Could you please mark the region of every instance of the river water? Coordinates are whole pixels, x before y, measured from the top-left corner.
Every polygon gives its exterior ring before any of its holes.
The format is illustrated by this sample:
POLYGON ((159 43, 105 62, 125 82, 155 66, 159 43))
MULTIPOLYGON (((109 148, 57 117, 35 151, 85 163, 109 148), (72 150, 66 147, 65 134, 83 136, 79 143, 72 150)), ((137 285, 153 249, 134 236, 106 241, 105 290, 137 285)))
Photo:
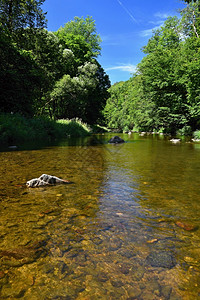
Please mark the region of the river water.
POLYGON ((120 135, 127 143, 115 145, 107 143, 112 134, 105 134, 81 139, 64 141, 58 145, 39 147, 29 145, 13 150, 3 149, 0 153, 0 197, 1 201, 0 222, 0 299, 20 299, 35 300, 58 299, 68 300, 123 299, 155 300, 160 299, 200 299, 200 179, 200 144, 183 141, 178 144, 171 143, 167 137, 155 135, 124 134, 120 135), (71 184, 34 188, 27 188, 25 184, 27 180, 38 177, 44 173, 54 175, 71 181, 71 184))

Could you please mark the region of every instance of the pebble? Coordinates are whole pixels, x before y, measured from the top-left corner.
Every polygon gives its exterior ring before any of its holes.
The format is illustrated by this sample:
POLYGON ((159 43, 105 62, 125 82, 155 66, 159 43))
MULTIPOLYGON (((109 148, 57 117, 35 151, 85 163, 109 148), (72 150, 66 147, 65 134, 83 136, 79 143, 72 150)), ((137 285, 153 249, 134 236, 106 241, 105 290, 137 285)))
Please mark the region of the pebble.
POLYGON ((170 299, 171 291, 172 293, 172 288, 169 286, 162 286, 161 289, 161 293, 164 297, 166 299, 170 299))
POLYGON ((158 242, 158 239, 153 239, 146 242, 150 244, 158 242))
POLYGON ((135 281, 139 281, 143 278, 145 270, 146 269, 142 266, 138 266, 136 269, 132 270, 133 274, 132 275, 132 280, 135 281))
POLYGON ((171 269, 172 268, 176 265, 176 261, 174 257, 171 253, 163 251, 159 252, 155 252, 157 251, 150 253, 147 257, 147 263, 151 265, 153 267, 159 267, 171 269))
POLYGON ((0 279, 4 278, 5 277, 5 273, 2 271, 0 271, 0 279))
POLYGON ((112 283, 113 287, 120 287, 124 285, 122 281, 120 280, 111 280, 111 285, 112 283))
POLYGON ((94 237, 92 240, 92 242, 96 245, 100 245, 102 243, 102 239, 98 237, 94 237))
POLYGON ((119 269, 121 273, 126 275, 127 274, 128 274, 131 268, 132 267, 128 264, 119 264, 119 269))
POLYGON ((176 221, 175 224, 179 227, 187 231, 194 231, 198 229, 198 226, 188 223, 186 223, 182 221, 176 221))
POLYGON ((128 296, 127 300, 140 299, 139 296, 140 298, 141 293, 141 289, 139 287, 135 286, 131 288, 128 290, 128 292, 129 298, 128 296))
POLYGON ((97 279, 101 282, 105 282, 108 281, 109 278, 107 274, 103 272, 101 272, 101 273, 97 275, 97 279))
POLYGON ((127 258, 130 258, 134 256, 136 256, 136 252, 135 254, 132 250, 129 250, 123 249, 119 251, 119 253, 122 257, 123 256, 127 258))

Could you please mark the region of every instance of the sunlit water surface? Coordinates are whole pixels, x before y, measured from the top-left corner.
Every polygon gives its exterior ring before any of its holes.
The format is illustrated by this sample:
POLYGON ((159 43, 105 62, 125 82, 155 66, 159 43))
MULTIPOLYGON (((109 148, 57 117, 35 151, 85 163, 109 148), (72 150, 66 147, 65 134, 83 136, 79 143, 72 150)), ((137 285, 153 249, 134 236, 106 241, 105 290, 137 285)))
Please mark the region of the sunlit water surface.
POLYGON ((0 219, 0 299, 25 299, 29 300, 70 299, 90 300, 101 299, 154 299, 200 299, 200 231, 199 227, 200 213, 200 144, 183 142, 173 145, 168 138, 156 135, 141 136, 137 134, 121 135, 127 141, 123 144, 115 145, 107 143, 111 135, 99 135, 80 140, 64 142, 59 145, 40 148, 19 148, 14 151, 4 149, 0 154, 0 198, 1 202, 0 219), (72 181, 72 184, 35 188, 31 190, 25 186, 26 181, 39 176, 44 173, 53 175, 72 181))

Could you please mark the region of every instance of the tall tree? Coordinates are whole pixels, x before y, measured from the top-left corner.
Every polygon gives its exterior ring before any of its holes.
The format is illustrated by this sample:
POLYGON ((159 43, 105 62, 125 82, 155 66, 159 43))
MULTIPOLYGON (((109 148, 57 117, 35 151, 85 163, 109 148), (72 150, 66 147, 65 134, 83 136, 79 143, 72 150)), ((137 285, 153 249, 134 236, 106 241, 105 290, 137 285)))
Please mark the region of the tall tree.
POLYGON ((57 32, 59 38, 63 38, 68 34, 72 34, 78 36, 82 36, 87 44, 89 45, 91 52, 93 57, 97 57, 100 53, 101 49, 100 45, 101 41, 100 35, 98 34, 97 33, 95 22, 92 18, 92 17, 89 16, 84 19, 82 16, 82 18, 76 17, 71 21, 65 24, 65 26, 60 28, 57 32))
POLYGON ((19 29, 27 27, 33 28, 35 27, 42 28, 46 26, 46 22, 45 13, 43 12, 41 7, 45 0, 1 0, 0 3, 0 22, 1 26, 11 34, 12 33, 18 29, 19 29))
POLYGON ((185 35, 190 36, 194 35, 195 37, 200 38, 200 1, 198 0, 189 0, 187 1, 185 0, 183 1, 187 3, 187 7, 183 9, 181 13, 182 15, 182 21, 184 25, 184 27, 185 35))
POLYGON ((40 95, 41 86, 42 86, 45 79, 45 75, 43 71, 35 61, 30 51, 20 50, 15 46, 5 34, 1 32, 0 37, 0 103, 0 108, 1 112, 18 112, 23 114, 32 115, 34 114, 34 109, 35 101, 40 95))

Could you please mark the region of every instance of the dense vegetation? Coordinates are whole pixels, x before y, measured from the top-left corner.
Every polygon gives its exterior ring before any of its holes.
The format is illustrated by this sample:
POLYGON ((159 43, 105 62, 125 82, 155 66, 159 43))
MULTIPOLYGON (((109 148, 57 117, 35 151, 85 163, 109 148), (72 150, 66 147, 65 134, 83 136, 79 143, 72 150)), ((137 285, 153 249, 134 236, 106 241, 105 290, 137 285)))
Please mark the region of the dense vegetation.
MULTIPOLYGON (((98 61, 98 57, 101 53, 100 38, 96 31, 95 21, 91 17, 83 18, 76 17, 55 32, 46 31, 47 20, 41 6, 45 0, 0 0, 0 111, 1 115, 0 126, 1 141, 12 141, 12 135, 20 140, 23 135, 28 138, 24 125, 28 126, 33 138, 39 130, 33 131, 36 124, 41 123, 41 128, 48 137, 60 134, 53 129, 59 124, 53 121, 61 119, 72 119, 77 118, 92 125, 96 124, 105 125, 111 129, 153 131, 188 134, 200 128, 200 1, 186 0, 186 7, 181 12, 181 18, 169 17, 161 28, 155 31, 143 50, 145 56, 137 67, 137 71, 128 81, 116 83, 111 88, 109 79, 98 61), (38 119, 30 121, 33 117, 38 119), (19 132, 15 131, 18 126, 19 132)), ((200 133, 196 131, 195 136, 200 138, 200 133)))
POLYGON ((101 40, 99 35, 97 34, 94 20, 90 16, 85 19, 76 17, 75 19, 67 23, 56 32, 50 32, 45 29, 47 22, 45 14, 42 10, 42 5, 45 0, 0 0, 0 58, 0 113, 19 113, 25 117, 44 116, 55 120, 65 118, 75 118, 77 117, 90 124, 97 123, 102 117, 102 111, 105 105, 108 94, 107 90, 110 86, 110 80, 97 60, 101 50, 100 44, 101 40))
POLYGON ((104 112, 107 124, 111 128, 118 128, 122 130, 132 129, 146 131, 158 131, 174 133, 189 134, 196 129, 200 129, 200 5, 199 1, 185 1, 188 5, 181 12, 181 18, 173 17, 169 17, 161 28, 155 31, 152 37, 143 49, 145 56, 137 67, 137 71, 131 79, 125 82, 120 82, 113 85, 110 89, 110 97, 107 102, 104 112))
POLYGON ((60 140, 65 139, 70 136, 73 137, 81 137, 88 136, 91 132, 91 128, 80 120, 79 119, 67 120, 51 120, 48 118, 41 117, 33 118, 25 117, 19 114, 4 114, 0 114, 0 144, 6 144, 11 146, 20 143, 36 141, 43 141, 44 143, 52 141, 56 141, 60 140))

